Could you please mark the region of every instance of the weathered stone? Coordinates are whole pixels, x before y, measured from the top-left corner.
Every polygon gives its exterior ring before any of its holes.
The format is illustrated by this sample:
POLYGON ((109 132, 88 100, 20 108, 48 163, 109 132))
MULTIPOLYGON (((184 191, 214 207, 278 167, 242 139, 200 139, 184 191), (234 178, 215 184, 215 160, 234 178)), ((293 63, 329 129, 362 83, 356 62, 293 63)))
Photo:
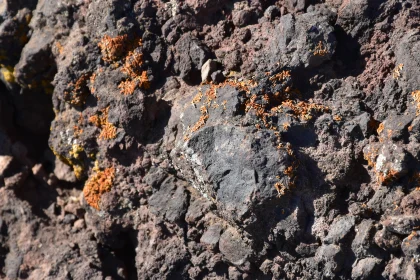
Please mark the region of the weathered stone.
POLYGON ((11 156, 4 155, 0 155, 0 176, 5 176, 5 174, 11 165, 12 161, 13 161, 13 157, 11 156))
POLYGON ((420 231, 412 231, 412 233, 402 241, 401 246, 401 248, 404 254, 409 258, 414 258, 417 262, 420 258, 420 231))
POLYGON ((415 216, 405 215, 403 216, 389 216, 386 220, 382 221, 382 223, 388 231, 403 235, 407 235, 411 233, 416 227, 420 226, 420 216, 415 216))
POLYGON ((357 225, 355 229, 356 235, 352 243, 351 247, 357 258, 361 258, 371 256, 374 252, 374 246, 372 246, 374 236, 375 232, 374 221, 372 220, 364 220, 358 225, 357 225))
POLYGON ((279 26, 276 29, 271 42, 271 48, 273 63, 280 59, 282 64, 292 67, 296 67, 301 65, 307 68, 315 67, 330 59, 335 52, 336 42, 334 33, 334 29, 328 22, 327 18, 315 13, 307 13, 294 17, 290 14, 281 17, 279 26))
POLYGON ((360 259, 356 261, 351 274, 353 280, 354 279, 361 279, 359 280, 366 279, 371 279, 375 274, 376 276, 375 270, 377 270, 378 269, 380 264, 381 264, 381 260, 376 258, 363 258, 365 259, 360 259))
POLYGON ((389 231, 384 228, 376 233, 374 237, 375 243, 381 248, 385 250, 387 250, 391 252, 395 252, 399 251, 402 240, 399 236, 389 231))
POLYGON ((73 183, 77 181, 77 179, 71 167, 67 165, 57 158, 56 157, 55 162, 54 173, 56 177, 60 180, 61 180, 73 183))
POLYGON ((183 186, 179 186, 174 182, 173 178, 169 178, 164 181, 157 192, 152 195, 149 199, 150 211, 157 216, 168 221, 173 222, 179 221, 183 215, 185 215, 187 208, 187 196, 183 186))
POLYGON ((252 251, 248 244, 244 241, 240 235, 236 230, 232 228, 228 228, 222 235, 219 242, 219 247, 220 251, 227 260, 233 264, 239 266, 244 264, 252 254, 252 251))
POLYGON ((276 17, 280 16, 280 10, 277 6, 273 5, 271 6, 270 6, 265 10, 264 15, 267 19, 272 20, 276 17))
POLYGON ((324 238, 323 243, 328 244, 337 244, 344 240, 349 234, 352 230, 355 224, 355 220, 354 217, 348 216, 343 216, 335 219, 329 230, 328 236, 324 238))
POLYGON ((175 46, 177 52, 175 60, 175 67, 180 73, 180 77, 185 80, 191 82, 196 81, 199 76, 199 72, 204 64, 210 57, 210 52, 208 48, 201 42, 191 35, 192 34, 187 33, 182 36, 177 42, 175 46))
POLYGON ((213 224, 215 225, 212 225, 205 231, 200 240, 200 242, 204 244, 212 247, 212 248, 216 247, 219 241, 223 227, 222 229, 222 225, 218 224, 213 224))
POLYGON ((217 70, 217 61, 210 59, 206 61, 201 68, 201 78, 203 82, 208 81, 209 81, 212 74, 214 72, 217 70))
POLYGON ((242 10, 238 11, 233 11, 232 16, 232 20, 235 26, 239 27, 243 27, 249 24, 250 21, 252 17, 252 11, 248 10, 242 10))
POLYGON ((345 255, 340 246, 332 244, 327 245, 323 245, 319 247, 317 251, 315 256, 315 260, 320 263, 323 263, 323 274, 328 277, 333 277, 337 272, 341 270, 345 259, 345 255))

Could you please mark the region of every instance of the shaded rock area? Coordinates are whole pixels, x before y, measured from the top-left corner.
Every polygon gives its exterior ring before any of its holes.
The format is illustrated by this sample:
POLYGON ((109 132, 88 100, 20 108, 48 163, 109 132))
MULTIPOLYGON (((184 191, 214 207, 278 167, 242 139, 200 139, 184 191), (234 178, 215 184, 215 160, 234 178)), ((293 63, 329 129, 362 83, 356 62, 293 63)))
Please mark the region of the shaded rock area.
POLYGON ((416 1, 267 0, 261 1, 201 0, 175 1, 123 0, 2 0, 0 8, 0 279, 286 279, 420 279, 420 4, 416 1))

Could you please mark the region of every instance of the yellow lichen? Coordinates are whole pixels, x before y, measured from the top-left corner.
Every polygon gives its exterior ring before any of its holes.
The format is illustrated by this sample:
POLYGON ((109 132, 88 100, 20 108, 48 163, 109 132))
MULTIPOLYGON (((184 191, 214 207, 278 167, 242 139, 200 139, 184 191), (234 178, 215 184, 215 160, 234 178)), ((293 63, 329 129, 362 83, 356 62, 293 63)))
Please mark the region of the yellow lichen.
POLYGON ((70 157, 66 157, 60 154, 52 148, 50 149, 53 153, 59 160, 67 165, 72 167, 75 175, 78 180, 81 180, 83 177, 84 169, 83 164, 80 160, 81 153, 84 151, 82 147, 78 145, 74 145, 73 144, 72 149, 69 153, 70 157), (74 157, 75 154, 77 154, 77 158, 74 157))
POLYGON ((77 179, 80 180, 83 178, 84 169, 82 165, 75 164, 75 165, 71 166, 73 167, 73 171, 77 179))
POLYGON ((115 175, 115 169, 113 166, 102 171, 98 171, 89 178, 84 187, 83 192, 85 198, 88 204, 95 209, 99 210, 99 203, 102 195, 107 192, 111 190, 114 181, 115 175))
POLYGON ((72 146, 72 150, 69 152, 70 156, 74 157, 75 159, 79 159, 81 155, 84 151, 83 147, 82 146, 77 144, 73 144, 72 146))
POLYGON ((0 65, 0 71, 2 75, 5 82, 9 83, 13 83, 15 82, 14 71, 13 67, 9 66, 0 65))

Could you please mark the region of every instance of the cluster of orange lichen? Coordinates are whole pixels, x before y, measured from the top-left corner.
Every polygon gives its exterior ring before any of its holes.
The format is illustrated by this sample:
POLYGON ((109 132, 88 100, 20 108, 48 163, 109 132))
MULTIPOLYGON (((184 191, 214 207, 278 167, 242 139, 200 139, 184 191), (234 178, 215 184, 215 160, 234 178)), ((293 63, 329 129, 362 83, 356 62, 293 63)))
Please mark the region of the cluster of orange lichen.
POLYGON ((294 115, 298 117, 302 120, 309 120, 313 117, 313 113, 328 112, 331 110, 326 106, 308 102, 301 101, 295 102, 297 101, 287 100, 283 101, 281 105, 273 108, 272 107, 272 111, 278 111, 276 112, 282 111, 284 107, 288 107, 292 110, 294 115))
POLYGON ((89 81, 90 79, 90 90, 93 95, 96 91, 95 87, 94 86, 95 81, 97 76, 97 73, 95 73, 91 75, 89 81))
POLYGON ((396 179, 399 172, 391 169, 392 170, 388 170, 390 171, 385 173, 383 172, 378 172, 377 177, 379 182, 384 184, 385 185, 386 185, 395 179, 396 179))
POLYGON ((283 83, 285 82, 287 78, 291 77, 290 71, 286 70, 283 70, 283 71, 274 75, 269 78, 270 81, 274 83, 277 81, 279 81, 283 83))
POLYGON ((108 122, 108 115, 109 107, 107 107, 99 112, 100 115, 94 115, 89 118, 89 122, 101 129, 100 136, 99 134, 99 139, 114 139, 116 136, 117 129, 113 124, 108 122))
POLYGON ((322 41, 319 41, 318 46, 317 44, 313 53, 316 56, 325 56, 328 52, 326 46, 323 45, 322 41))
MULTIPOLYGON (((134 91, 137 87, 145 89, 150 89, 150 82, 147 75, 147 72, 142 70, 141 67, 143 63, 143 56, 140 52, 134 51, 130 51, 125 58, 125 62, 122 68, 122 72, 128 76, 127 80, 121 82, 118 87, 121 93, 125 95, 130 95, 134 93, 134 91)), ((141 39, 138 43, 138 47, 142 45, 141 39)))
POLYGON ((146 72, 140 68, 143 64, 143 55, 137 48, 142 46, 142 39, 129 42, 127 35, 118 36, 112 39, 109 35, 105 35, 98 45, 101 50, 103 60, 107 62, 114 62, 119 60, 122 58, 124 62, 121 71, 129 77, 118 85, 121 94, 128 95, 132 95, 137 87, 145 89, 150 89, 150 82, 146 72))
POLYGON ((85 103, 86 98, 89 94, 89 89, 87 86, 87 82, 88 82, 90 78, 90 74, 85 74, 81 75, 77 80, 76 83, 69 83, 68 86, 71 90, 70 91, 66 91, 64 92, 64 96, 65 100, 69 102, 71 104, 76 106, 80 106, 85 103))
POLYGON ((417 116, 420 115, 420 90, 416 90, 411 93, 413 98, 416 103, 416 114, 417 116))
POLYGON ((107 62, 110 62, 118 60, 124 53, 126 50, 126 46, 128 37, 125 33, 125 35, 118 36, 113 38, 108 35, 105 35, 98 44, 101 50, 102 55, 102 59, 107 62))
POLYGON ((194 97, 191 102, 191 103, 195 108, 200 101, 203 104, 200 108, 200 112, 201 114, 199 119, 193 126, 188 128, 184 137, 184 141, 190 140, 190 135, 195 132, 202 128, 206 123, 209 117, 209 110, 218 108, 221 104, 225 110, 227 101, 223 100, 220 104, 216 102, 217 96, 217 89, 227 86, 230 86, 249 92, 250 82, 248 81, 243 81, 239 82, 235 80, 226 80, 225 82, 215 85, 217 84, 210 83, 209 89, 203 94, 200 90, 194 97))
POLYGON ((125 80, 127 81, 122 81, 118 86, 119 90, 120 88, 120 93, 124 95, 132 95, 134 92, 137 86, 137 80, 125 80))
MULTIPOLYGON (((139 74, 139 70, 143 63, 143 54, 139 52, 135 51, 130 51, 127 55, 125 59, 125 62, 122 68, 122 72, 133 78, 138 76, 139 74)), ((141 40, 138 45, 141 46, 141 40)))
MULTIPOLYGON (((325 111, 328 109, 320 105, 305 102, 293 103, 288 99, 292 96, 297 96, 298 91, 287 86, 283 92, 278 92, 270 96, 266 94, 262 96, 263 102, 258 102, 259 95, 251 94, 251 88, 257 86, 256 82, 249 80, 238 81, 236 80, 228 80, 223 83, 217 85, 211 84, 209 89, 204 93, 200 91, 193 97, 191 103, 196 109, 199 102, 201 105, 200 110, 201 114, 199 119, 192 128, 189 127, 184 138, 185 141, 189 140, 191 134, 204 126, 209 118, 209 110, 220 106, 215 100, 217 99, 217 89, 227 86, 231 86, 246 93, 245 108, 246 113, 253 109, 258 120, 262 122, 255 125, 259 130, 262 126, 273 131, 278 141, 278 149, 285 149, 292 159, 291 165, 287 167, 283 173, 287 177, 288 187, 279 181, 273 185, 280 196, 285 194, 287 189, 295 185, 296 173, 298 164, 290 144, 284 145, 281 143, 280 134, 277 130, 277 126, 271 122, 271 118, 278 113, 282 106, 289 105, 297 115, 306 116, 306 120, 310 118, 312 111, 316 110, 325 111), (274 108, 273 104, 281 104, 274 108)), ((270 77, 269 80, 274 84, 282 83, 284 86, 290 77, 290 71, 285 70, 270 77)), ((284 123, 282 127, 286 130, 290 127, 290 123, 284 123)), ((226 101, 221 102, 225 109, 226 101)))
POLYGON ((393 78, 396 79, 400 78, 401 74, 401 70, 402 70, 404 65, 403 64, 400 64, 394 69, 393 74, 393 78))
POLYGON ((126 95, 132 95, 137 87, 145 89, 149 89, 150 87, 150 82, 148 78, 147 73, 146 71, 142 71, 141 75, 134 77, 134 78, 123 81, 117 86, 120 90, 121 94, 126 95))
POLYGON ((369 167, 375 168, 376 164, 375 162, 379 152, 379 148, 377 147, 369 147, 368 149, 363 151, 364 153, 364 158, 367 162, 369 167))
POLYGON ((115 167, 111 167, 104 170, 105 171, 100 171, 90 177, 86 183, 83 190, 84 196, 88 204, 99 211, 99 205, 100 199, 103 193, 109 192, 112 186, 115 176, 115 167))

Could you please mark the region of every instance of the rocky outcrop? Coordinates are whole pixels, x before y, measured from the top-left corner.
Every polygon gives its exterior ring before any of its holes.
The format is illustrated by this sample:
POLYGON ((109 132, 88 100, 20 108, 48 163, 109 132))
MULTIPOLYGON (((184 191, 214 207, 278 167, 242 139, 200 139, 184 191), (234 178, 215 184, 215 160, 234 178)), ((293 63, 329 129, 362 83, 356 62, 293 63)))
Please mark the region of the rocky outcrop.
POLYGON ((419 22, 420 6, 416 1, 222 1, 146 1, 101 0, 29 1, 19 0, 0 3, 0 176, 0 278, 11 279, 370 279, 418 279, 420 275, 419 243, 420 209, 420 143, 419 22))

